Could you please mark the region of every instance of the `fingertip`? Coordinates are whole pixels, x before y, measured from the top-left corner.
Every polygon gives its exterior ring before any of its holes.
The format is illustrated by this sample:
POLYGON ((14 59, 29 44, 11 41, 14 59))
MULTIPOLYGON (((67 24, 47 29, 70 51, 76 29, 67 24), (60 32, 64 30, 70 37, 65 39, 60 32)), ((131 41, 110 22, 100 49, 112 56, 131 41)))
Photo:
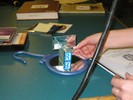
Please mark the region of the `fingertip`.
POLYGON ((125 74, 127 76, 131 76, 131 73, 130 75, 127 71, 125 74))
POLYGON ((120 76, 116 74, 114 77, 116 78, 120 78, 120 76))
POLYGON ((132 75, 127 72, 125 74, 126 79, 133 79, 132 75))
POLYGON ((73 49, 76 49, 77 47, 78 46, 74 46, 73 49))

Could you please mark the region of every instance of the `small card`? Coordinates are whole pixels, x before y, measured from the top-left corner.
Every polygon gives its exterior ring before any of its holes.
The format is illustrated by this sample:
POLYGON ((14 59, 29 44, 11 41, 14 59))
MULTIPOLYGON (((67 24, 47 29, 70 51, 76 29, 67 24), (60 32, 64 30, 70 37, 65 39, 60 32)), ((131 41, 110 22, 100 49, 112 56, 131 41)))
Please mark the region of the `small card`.
POLYGON ((39 32, 48 32, 53 25, 51 24, 38 23, 38 25, 32 30, 39 32))

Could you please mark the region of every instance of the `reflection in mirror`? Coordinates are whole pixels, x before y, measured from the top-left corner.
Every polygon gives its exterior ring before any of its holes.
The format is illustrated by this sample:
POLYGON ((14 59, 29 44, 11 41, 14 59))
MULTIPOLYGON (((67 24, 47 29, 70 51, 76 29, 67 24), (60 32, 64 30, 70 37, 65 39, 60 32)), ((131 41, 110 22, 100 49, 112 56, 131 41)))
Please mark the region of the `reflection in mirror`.
MULTIPOLYGON (((73 55, 72 58, 72 67, 71 71, 73 72, 74 71, 80 70, 84 67, 84 63, 83 60, 82 60, 79 58, 73 55)), ((59 64, 58 60, 59 62, 58 57, 60 56, 57 56, 53 58, 50 60, 50 65, 55 69, 59 71, 61 71, 65 72, 64 67, 64 66, 59 65, 59 64)))
POLYGON ((53 37, 53 50, 57 50, 63 46, 66 45, 70 48, 74 47, 76 44, 76 35, 66 35, 64 36, 57 36, 53 37))

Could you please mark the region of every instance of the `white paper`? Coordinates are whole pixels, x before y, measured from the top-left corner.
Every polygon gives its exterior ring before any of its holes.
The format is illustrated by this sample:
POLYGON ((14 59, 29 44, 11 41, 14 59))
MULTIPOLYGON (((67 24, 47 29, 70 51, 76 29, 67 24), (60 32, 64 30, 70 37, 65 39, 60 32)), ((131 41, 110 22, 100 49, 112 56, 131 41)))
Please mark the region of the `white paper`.
POLYGON ((51 24, 40 23, 32 30, 39 32, 48 32, 53 25, 51 24))
POLYGON ((127 72, 133 75, 133 48, 127 48, 123 49, 118 49, 110 50, 106 51, 101 57, 100 56, 99 63, 103 64, 106 68, 119 75, 124 78, 125 78, 125 73, 127 72))

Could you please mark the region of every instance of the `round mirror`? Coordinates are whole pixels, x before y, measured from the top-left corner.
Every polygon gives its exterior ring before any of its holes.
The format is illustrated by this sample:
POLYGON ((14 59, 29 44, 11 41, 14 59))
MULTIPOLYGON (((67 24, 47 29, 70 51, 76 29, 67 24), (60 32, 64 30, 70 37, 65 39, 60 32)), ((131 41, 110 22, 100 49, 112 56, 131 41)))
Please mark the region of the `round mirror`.
POLYGON ((63 75, 73 75, 78 74, 86 70, 88 66, 88 61, 86 60, 84 60, 78 57, 73 55, 72 58, 72 67, 71 71, 65 71, 63 68, 63 66, 59 65, 58 60, 59 54, 57 53, 53 54, 52 54, 45 58, 45 63, 46 61, 47 66, 52 72, 63 75))

